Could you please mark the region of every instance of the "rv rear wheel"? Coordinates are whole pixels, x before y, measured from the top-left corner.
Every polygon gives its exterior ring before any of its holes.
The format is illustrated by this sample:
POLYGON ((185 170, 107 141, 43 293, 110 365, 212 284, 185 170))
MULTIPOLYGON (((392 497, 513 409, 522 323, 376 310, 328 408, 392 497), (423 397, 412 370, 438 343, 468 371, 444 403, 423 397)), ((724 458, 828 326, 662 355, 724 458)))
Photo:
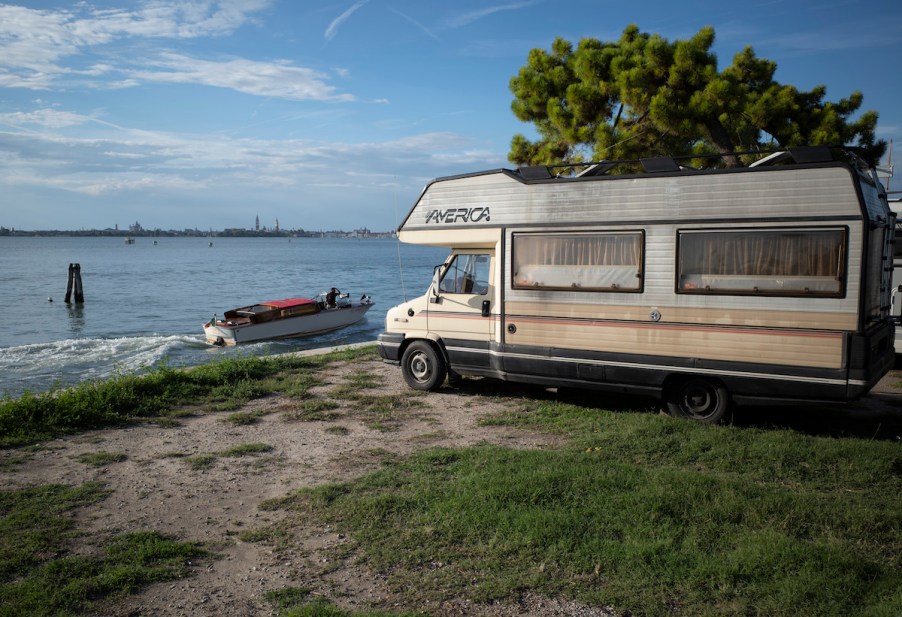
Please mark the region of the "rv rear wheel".
POLYGON ((666 400, 667 406, 671 415, 709 424, 716 424, 727 420, 730 412, 730 404, 728 391, 723 385, 716 381, 698 377, 692 377, 675 382, 667 391, 666 400))
POLYGON ((435 391, 444 383, 447 370, 443 357, 433 345, 423 341, 414 341, 404 352, 401 363, 402 373, 407 384, 413 389, 435 391))

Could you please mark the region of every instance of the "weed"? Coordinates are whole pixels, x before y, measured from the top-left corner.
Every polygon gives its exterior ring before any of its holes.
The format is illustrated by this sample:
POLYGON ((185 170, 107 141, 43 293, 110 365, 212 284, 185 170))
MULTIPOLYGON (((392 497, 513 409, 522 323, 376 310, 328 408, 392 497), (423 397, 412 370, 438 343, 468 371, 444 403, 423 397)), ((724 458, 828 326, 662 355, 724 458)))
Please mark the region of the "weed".
POLYGON ((151 419, 150 422, 157 425, 161 428, 177 428, 182 426, 181 422, 175 418, 170 416, 159 416, 161 417, 151 419))
POLYGON ((13 471, 19 468, 32 457, 26 454, 26 455, 0 457, 0 471, 4 471, 8 472, 13 471))
POLYGON ((351 432, 349 429, 343 426, 330 426, 325 429, 325 432, 336 435, 343 436, 347 435, 351 432))
POLYGON ((367 610, 362 612, 358 611, 347 611, 336 606, 324 598, 319 597, 311 598, 311 590, 304 588, 288 587, 264 593, 264 598, 276 607, 279 617, 417 617, 425 614, 406 612, 402 613, 367 610))
POLYGON ((292 398, 302 400, 310 396, 309 391, 323 382, 313 373, 304 372, 297 375, 286 384, 284 391, 285 395, 292 398))
POLYGON ((386 432, 396 430, 401 421, 406 418, 410 410, 420 408, 424 406, 423 398, 417 395, 406 392, 402 394, 380 395, 357 395, 353 398, 352 405, 362 414, 365 425, 374 430, 386 432))
POLYGON ((91 453, 83 453, 75 458, 80 462, 95 467, 100 467, 124 461, 128 458, 125 453, 115 452, 100 451, 91 453))
POLYGON ((233 447, 221 452, 220 455, 224 457, 232 457, 255 456, 259 454, 270 452, 273 450, 273 446, 262 443, 249 443, 247 444, 243 444, 233 447))
POLYGON ((295 421, 331 421, 341 416, 341 414, 331 411, 339 407, 338 403, 332 400, 320 399, 309 399, 302 402, 299 408, 290 412, 286 412, 283 416, 286 420, 295 421))
POLYGON ((211 469, 217 458, 216 454, 210 453, 202 453, 196 455, 184 458, 185 461, 193 470, 200 471, 211 469))
POLYGON ((250 425, 256 423, 265 413, 261 410, 252 410, 254 411, 232 413, 224 418, 225 421, 237 426, 241 426, 250 425))

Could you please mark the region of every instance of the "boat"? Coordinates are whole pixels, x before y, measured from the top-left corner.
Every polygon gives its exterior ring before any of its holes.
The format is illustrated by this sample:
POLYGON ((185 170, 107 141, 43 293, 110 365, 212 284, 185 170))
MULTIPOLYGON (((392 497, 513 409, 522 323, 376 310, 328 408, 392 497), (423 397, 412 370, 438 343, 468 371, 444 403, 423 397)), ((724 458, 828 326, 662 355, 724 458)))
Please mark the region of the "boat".
POLYGON ((339 329, 360 321, 374 304, 371 298, 365 294, 357 301, 351 301, 348 294, 341 294, 336 288, 329 292, 324 292, 313 298, 292 298, 263 302, 226 311, 221 319, 214 317, 203 326, 207 343, 219 346, 231 346, 244 343, 272 339, 307 336, 339 329))

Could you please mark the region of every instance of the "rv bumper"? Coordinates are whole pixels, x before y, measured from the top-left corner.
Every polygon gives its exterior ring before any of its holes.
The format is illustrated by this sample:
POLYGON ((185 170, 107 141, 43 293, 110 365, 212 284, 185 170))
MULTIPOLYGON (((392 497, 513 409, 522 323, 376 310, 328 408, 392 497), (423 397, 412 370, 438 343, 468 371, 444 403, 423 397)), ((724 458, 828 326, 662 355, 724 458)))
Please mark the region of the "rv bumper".
POLYGON ((880 379, 892 369, 895 361, 894 338, 894 329, 892 323, 884 323, 869 330, 866 334, 853 336, 850 341, 850 362, 848 399, 853 400, 868 393, 880 379))
POLYGON ((385 363, 396 364, 400 364, 400 351, 401 345, 405 338, 404 333, 395 333, 383 332, 378 335, 377 340, 379 354, 385 363))

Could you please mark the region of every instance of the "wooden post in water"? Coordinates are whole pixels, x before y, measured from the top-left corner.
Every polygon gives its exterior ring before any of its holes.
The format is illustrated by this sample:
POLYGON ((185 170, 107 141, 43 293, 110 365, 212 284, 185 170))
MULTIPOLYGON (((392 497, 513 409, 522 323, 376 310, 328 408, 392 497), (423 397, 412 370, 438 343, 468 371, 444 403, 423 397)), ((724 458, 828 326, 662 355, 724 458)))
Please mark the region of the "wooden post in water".
POLYGON ((65 298, 65 303, 70 303, 70 299, 74 287, 74 299, 76 303, 83 303, 84 301, 82 282, 80 271, 80 264, 76 263, 69 263, 68 280, 65 298))
POLYGON ((75 267, 75 303, 83 303, 84 301, 81 273, 80 272, 80 264, 76 262, 75 267))
POLYGON ((65 297, 65 301, 67 304, 70 303, 72 289, 73 283, 73 278, 74 264, 70 263, 69 266, 68 272, 67 287, 65 297))

